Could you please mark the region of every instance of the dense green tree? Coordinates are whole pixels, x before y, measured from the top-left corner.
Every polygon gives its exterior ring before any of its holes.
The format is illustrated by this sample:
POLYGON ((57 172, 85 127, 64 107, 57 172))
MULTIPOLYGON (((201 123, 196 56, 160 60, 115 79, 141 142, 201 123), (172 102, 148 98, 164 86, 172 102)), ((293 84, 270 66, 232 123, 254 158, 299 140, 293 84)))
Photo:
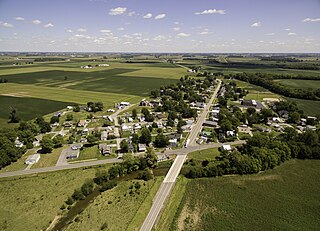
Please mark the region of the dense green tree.
POLYGON ((51 136, 43 136, 42 140, 41 141, 41 152, 44 153, 51 153, 53 149, 54 145, 54 143, 50 137, 51 136))

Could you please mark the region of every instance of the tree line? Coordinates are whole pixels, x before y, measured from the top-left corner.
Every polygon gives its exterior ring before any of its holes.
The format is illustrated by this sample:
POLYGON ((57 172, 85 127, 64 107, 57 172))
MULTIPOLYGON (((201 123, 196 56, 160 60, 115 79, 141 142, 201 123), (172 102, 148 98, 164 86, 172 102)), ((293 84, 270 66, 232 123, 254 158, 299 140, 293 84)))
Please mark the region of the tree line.
POLYGON ((273 134, 259 133, 248 139, 247 143, 242 146, 237 148, 230 152, 226 151, 221 151, 221 155, 214 160, 197 161, 192 159, 188 161, 183 170, 184 175, 189 178, 209 177, 213 177, 230 174, 252 174, 271 169, 290 159, 296 158, 301 159, 320 159, 320 129, 314 131, 310 130, 299 134, 294 128, 286 128, 285 132, 277 136, 273 134))

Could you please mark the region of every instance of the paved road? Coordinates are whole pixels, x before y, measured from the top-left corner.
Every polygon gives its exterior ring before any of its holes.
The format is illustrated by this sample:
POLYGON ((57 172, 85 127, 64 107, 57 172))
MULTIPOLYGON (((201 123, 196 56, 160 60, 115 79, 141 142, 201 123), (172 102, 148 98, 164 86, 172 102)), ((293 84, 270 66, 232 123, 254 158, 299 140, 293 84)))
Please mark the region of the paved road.
POLYGON ((202 124, 205 122, 206 118, 209 113, 210 107, 211 107, 213 102, 216 97, 219 90, 221 86, 221 80, 217 80, 218 82, 218 84, 212 96, 199 117, 198 118, 196 123, 191 129, 191 131, 188 138, 190 141, 189 140, 189 145, 192 146, 196 144, 195 142, 198 135, 202 128, 202 124))
POLYGON ((173 187, 177 177, 184 162, 186 158, 186 155, 179 155, 175 160, 168 172, 155 197, 151 208, 143 224, 140 229, 140 231, 147 231, 151 230, 157 219, 159 214, 163 208, 168 197, 173 187))
POLYGON ((78 168, 85 167, 93 166, 102 164, 113 163, 121 162, 122 160, 116 158, 112 158, 112 159, 99 160, 95 161, 85 162, 72 164, 57 166, 55 166, 40 168, 26 170, 22 170, 10 172, 0 173, 0 178, 10 177, 17 176, 32 174, 34 174, 48 172, 63 170, 72 169, 78 168))
MULTIPOLYGON (((199 148, 195 146, 195 141, 197 137, 199 132, 201 131, 202 125, 206 118, 209 112, 209 110, 219 90, 222 82, 218 79, 218 84, 211 98, 199 117, 195 125, 191 129, 189 136, 190 141, 189 142, 189 147, 182 149, 172 151, 172 154, 178 154, 168 172, 154 199, 152 206, 145 220, 140 229, 140 231, 150 231, 153 227, 161 211, 164 206, 167 199, 172 189, 185 160, 187 156, 188 152, 199 150, 199 148)), ((212 144, 213 147, 217 147, 221 146, 221 144, 212 144)))

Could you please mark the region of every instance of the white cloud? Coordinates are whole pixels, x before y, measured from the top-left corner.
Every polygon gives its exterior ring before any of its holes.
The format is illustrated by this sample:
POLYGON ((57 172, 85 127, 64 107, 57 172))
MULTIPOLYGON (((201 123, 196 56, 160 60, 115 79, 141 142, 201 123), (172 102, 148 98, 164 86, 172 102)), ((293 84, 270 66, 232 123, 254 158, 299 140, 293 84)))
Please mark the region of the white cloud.
POLYGON ((275 33, 268 33, 265 35, 271 36, 275 35, 275 33))
POLYGON ((68 33, 72 33, 74 31, 70 29, 67 30, 68 33))
POLYGON ((210 9, 206 10, 205 10, 201 12, 196 12, 195 15, 199 15, 212 14, 225 14, 225 10, 210 9))
POLYGON ((55 26, 51 23, 49 23, 43 26, 46 28, 52 27, 55 26))
POLYGON ((156 16, 155 17, 156 20, 165 18, 166 16, 166 14, 160 14, 156 16))
POLYGON ((258 22, 256 22, 251 25, 251 27, 260 27, 262 25, 260 21, 258 22))
POLYGON ((189 34, 184 33, 180 33, 176 35, 179 37, 189 37, 191 35, 189 34))
POLYGON ((179 25, 181 23, 177 22, 174 22, 175 25, 179 25))
POLYGON ((292 30, 289 28, 284 29, 287 31, 288 31, 292 30))
POLYGON ((5 22, 1 24, 3 27, 9 28, 13 28, 14 27, 13 24, 7 23, 9 22, 5 22))
POLYGON ((148 13, 142 17, 145 19, 148 19, 152 17, 152 14, 150 13, 148 13))
POLYGON ((166 39, 166 37, 162 35, 159 35, 155 37, 154 36, 153 40, 158 41, 166 39))
POLYGON ((204 29, 203 31, 198 34, 203 35, 207 35, 213 33, 208 30, 210 29, 204 29))
POLYGON ((111 30, 105 29, 100 30, 101 33, 111 33, 111 30))
POLYGON ((129 18, 130 17, 136 15, 136 12, 134 11, 132 11, 128 13, 129 18))
POLYGON ((80 32, 85 32, 88 31, 84 28, 78 28, 77 31, 80 32))
POLYGON ((290 36, 294 36, 298 34, 291 32, 287 34, 290 36))
POLYGON ((120 31, 126 30, 122 27, 118 28, 119 32, 120 31))
POLYGON ((33 20, 32 23, 36 25, 40 24, 42 22, 40 20, 36 19, 37 20, 33 20))
POLYGON ((127 9, 128 8, 122 7, 119 7, 111 9, 110 8, 109 15, 114 15, 112 16, 116 15, 120 15, 125 13, 127 9))
POLYGON ((180 29, 180 27, 174 27, 173 30, 175 31, 179 31, 180 29))
POLYGON ((15 20, 19 21, 23 21, 26 20, 22 17, 15 17, 15 20))
POLYGON ((320 18, 304 18, 306 19, 302 20, 302 22, 320 22, 320 18))

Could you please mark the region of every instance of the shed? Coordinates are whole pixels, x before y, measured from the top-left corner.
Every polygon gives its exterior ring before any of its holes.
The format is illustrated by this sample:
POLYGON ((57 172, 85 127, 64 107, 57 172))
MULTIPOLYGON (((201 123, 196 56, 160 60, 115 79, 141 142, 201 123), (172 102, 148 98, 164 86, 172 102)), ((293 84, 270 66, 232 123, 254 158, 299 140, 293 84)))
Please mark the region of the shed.
POLYGON ((37 163, 38 162, 40 158, 40 154, 35 154, 28 156, 28 157, 25 162, 25 164, 29 164, 28 165, 37 163))

